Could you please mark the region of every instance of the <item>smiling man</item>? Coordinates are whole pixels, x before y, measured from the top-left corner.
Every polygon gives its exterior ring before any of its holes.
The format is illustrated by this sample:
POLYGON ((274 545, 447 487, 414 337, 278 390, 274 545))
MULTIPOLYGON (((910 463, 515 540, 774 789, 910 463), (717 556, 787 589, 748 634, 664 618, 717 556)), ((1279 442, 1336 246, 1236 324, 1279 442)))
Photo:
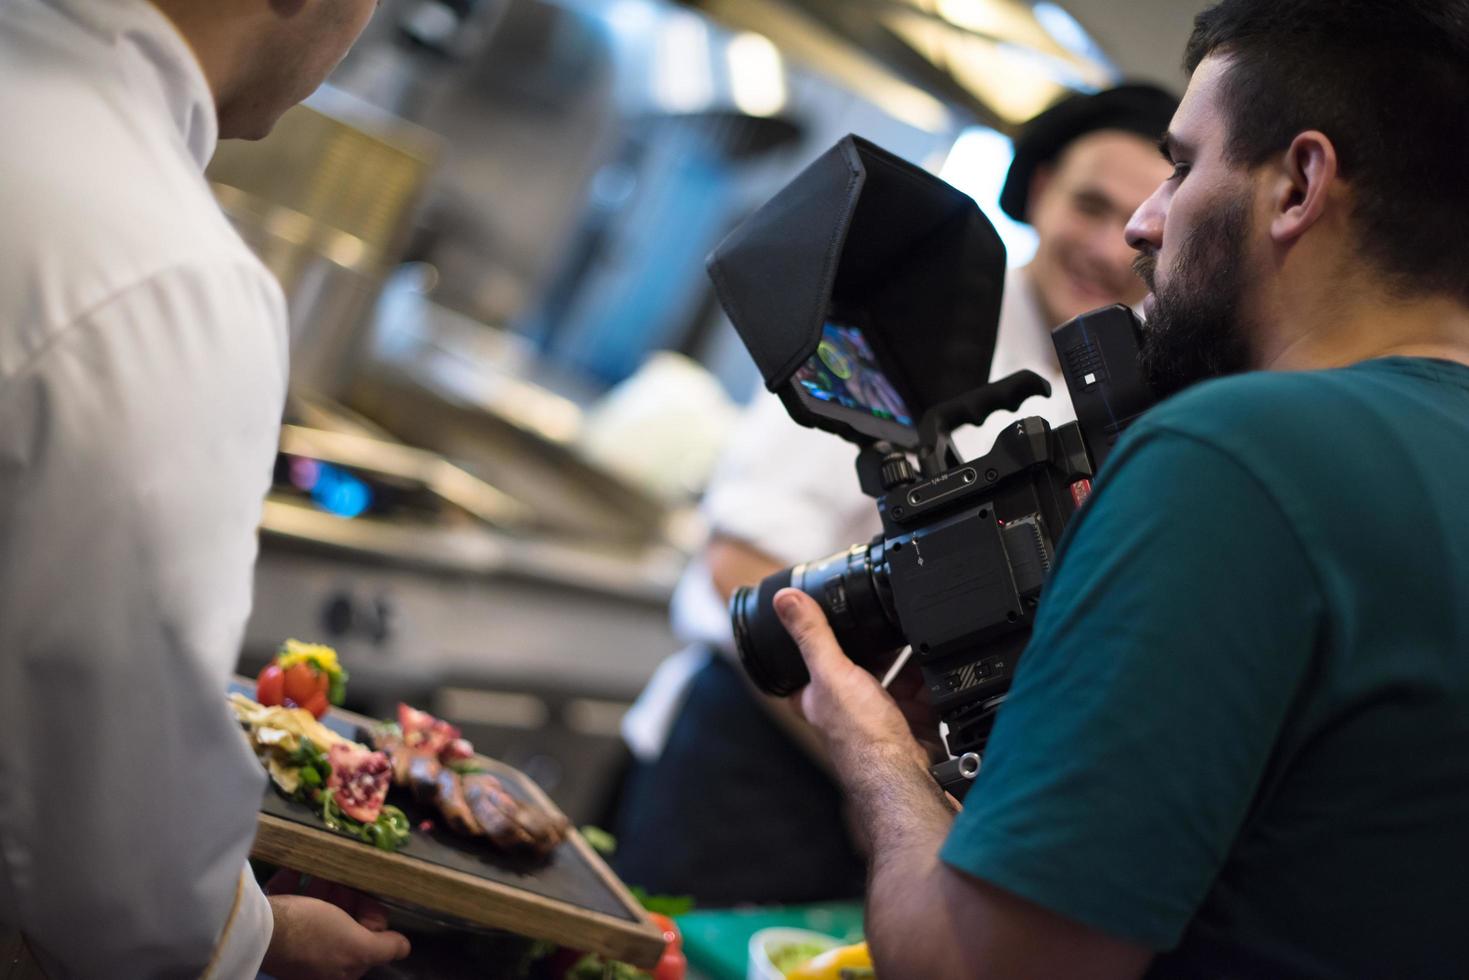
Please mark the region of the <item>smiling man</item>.
POLYGON ((1152 292, 1143 360, 1167 400, 1132 428, 1116 449, 1068 535, 980 773, 957 817, 930 780, 897 703, 840 652, 813 601, 788 589, 775 600, 814 677, 800 697, 803 712, 822 732, 872 849, 867 928, 879 975, 927 977, 1460 977, 1469 961, 1461 882, 1469 860, 1469 526, 1462 502, 1469 475, 1469 190, 1461 171, 1469 150, 1469 6, 1463 0, 1225 0, 1199 16, 1187 55, 1192 80, 1163 145, 1174 171, 1133 216, 1127 231, 1152 292))
POLYGON ((1158 159, 1155 144, 1159 131, 1178 104, 1174 97, 1152 85, 1128 84, 1094 94, 1069 96, 1029 122, 1016 140, 1014 159, 1001 193, 1000 206, 1013 219, 1033 225, 1038 237, 1034 258, 1006 284, 1011 290, 1020 284, 1035 297, 1048 338, 1049 329, 1097 307, 1120 302, 1132 307, 1142 300, 1145 288, 1132 269, 1134 255, 1122 231, 1127 220, 1168 171, 1158 159))

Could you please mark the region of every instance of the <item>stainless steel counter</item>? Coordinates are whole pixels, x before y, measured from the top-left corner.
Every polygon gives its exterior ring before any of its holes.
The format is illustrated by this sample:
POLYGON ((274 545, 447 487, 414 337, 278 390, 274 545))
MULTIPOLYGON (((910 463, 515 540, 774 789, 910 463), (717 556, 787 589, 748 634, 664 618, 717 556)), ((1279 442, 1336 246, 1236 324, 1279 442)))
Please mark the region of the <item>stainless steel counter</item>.
MULTIPOLYGON (((395 565, 365 561, 349 547, 333 552, 272 535, 266 538, 257 567, 255 604, 244 638, 247 663, 260 661, 287 636, 335 644, 352 674, 354 691, 361 696, 431 690, 450 684, 479 687, 554 686, 631 699, 676 643, 667 626, 666 588, 631 564, 543 545, 517 544, 462 532, 403 531, 404 546, 424 561, 395 565)), ((345 537, 355 531, 350 522, 336 521, 345 537)), ((319 518, 302 509, 299 518, 319 518)))

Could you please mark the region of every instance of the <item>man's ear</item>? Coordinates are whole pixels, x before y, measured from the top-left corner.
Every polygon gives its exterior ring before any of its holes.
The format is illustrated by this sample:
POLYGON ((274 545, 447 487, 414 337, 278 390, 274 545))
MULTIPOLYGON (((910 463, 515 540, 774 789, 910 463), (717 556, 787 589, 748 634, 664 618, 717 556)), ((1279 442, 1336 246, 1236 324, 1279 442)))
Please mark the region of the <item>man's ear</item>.
POLYGON ((1288 244, 1296 240, 1321 219, 1329 203, 1329 198, 1338 183, 1338 159, 1334 145, 1324 133, 1313 130, 1299 133, 1288 148, 1276 161, 1276 171, 1272 178, 1270 197, 1270 235, 1279 244, 1288 244))

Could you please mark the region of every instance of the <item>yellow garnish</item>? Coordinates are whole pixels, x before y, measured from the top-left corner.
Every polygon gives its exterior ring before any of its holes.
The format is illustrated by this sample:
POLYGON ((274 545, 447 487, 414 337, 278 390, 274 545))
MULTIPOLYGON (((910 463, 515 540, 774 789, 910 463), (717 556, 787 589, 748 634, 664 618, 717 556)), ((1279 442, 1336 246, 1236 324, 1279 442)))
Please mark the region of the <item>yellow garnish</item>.
POLYGON ((313 664, 324 673, 331 675, 342 673, 336 650, 328 646, 304 642, 294 639, 286 639, 276 657, 276 662, 285 670, 298 663, 306 663, 313 664))

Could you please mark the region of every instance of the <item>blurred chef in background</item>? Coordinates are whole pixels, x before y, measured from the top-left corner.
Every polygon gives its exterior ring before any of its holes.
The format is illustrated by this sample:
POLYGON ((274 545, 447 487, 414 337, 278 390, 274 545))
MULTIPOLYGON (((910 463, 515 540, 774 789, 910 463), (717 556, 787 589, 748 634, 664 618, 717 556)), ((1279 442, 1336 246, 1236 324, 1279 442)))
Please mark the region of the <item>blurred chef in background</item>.
MULTIPOLYGON (((626 880, 654 891, 689 894, 706 906, 753 902, 805 902, 861 896, 866 869, 846 830, 841 796, 813 734, 788 703, 762 695, 747 683, 735 659, 727 603, 733 592, 787 566, 869 540, 880 528, 873 500, 861 494, 854 468, 855 449, 835 436, 795 425, 775 396, 762 392, 737 432, 703 502, 712 537, 682 579, 673 599, 673 628, 692 645, 662 665, 623 725, 635 762, 619 802, 617 870, 626 880)), ((965 459, 987 453, 1001 429, 1020 416, 1040 415, 1056 426, 1075 419, 1049 337, 1053 327, 1081 313, 1112 303, 1139 304, 1147 289, 1132 270, 1133 252, 1124 238, 1124 223, 1170 172, 1155 146, 1177 106, 1176 98, 1153 86, 1134 84, 1064 99, 1028 123, 1019 137, 1000 203, 1007 215, 1034 226, 1039 244, 1030 264, 1007 271, 991 378, 1030 368, 1051 382, 1052 396, 1028 400, 1020 413, 1001 412, 956 436, 965 459)))
POLYGON ((202 173, 219 137, 263 137, 283 111, 313 90, 345 53, 376 8, 372 0, 8 0, 0 6, 0 411, 0 929, 22 931, 51 977, 250 977, 262 966, 278 977, 350 977, 408 953, 402 935, 369 929, 338 906, 296 895, 266 899, 246 866, 264 780, 223 702, 250 603, 256 531, 276 452, 287 381, 287 315, 278 285, 227 224, 202 173))

